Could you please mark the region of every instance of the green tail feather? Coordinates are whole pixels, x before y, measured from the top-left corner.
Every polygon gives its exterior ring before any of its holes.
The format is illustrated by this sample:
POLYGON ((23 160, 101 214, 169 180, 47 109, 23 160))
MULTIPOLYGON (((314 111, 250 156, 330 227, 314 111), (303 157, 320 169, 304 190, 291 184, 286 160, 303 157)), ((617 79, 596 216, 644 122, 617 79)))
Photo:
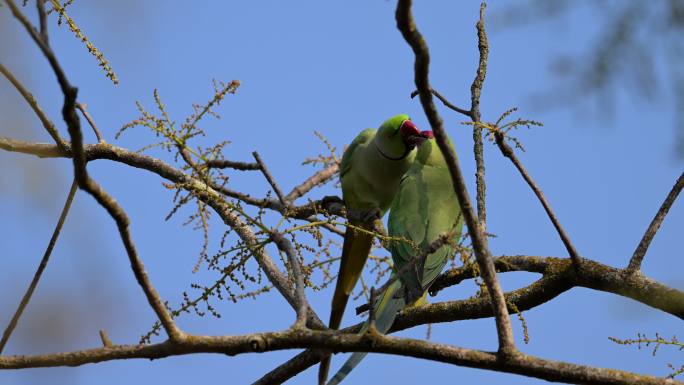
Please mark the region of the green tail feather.
MULTIPOLYGON (((385 334, 391 328, 397 313, 405 307, 405 303, 403 297, 403 287, 400 281, 396 280, 385 292, 378 303, 376 310, 376 328, 380 333, 385 334)), ((327 385, 338 385, 363 359, 368 354, 365 352, 356 352, 347 360, 339 371, 332 378, 327 385)), ((368 322, 361 329, 360 334, 365 333, 368 329, 368 322)))

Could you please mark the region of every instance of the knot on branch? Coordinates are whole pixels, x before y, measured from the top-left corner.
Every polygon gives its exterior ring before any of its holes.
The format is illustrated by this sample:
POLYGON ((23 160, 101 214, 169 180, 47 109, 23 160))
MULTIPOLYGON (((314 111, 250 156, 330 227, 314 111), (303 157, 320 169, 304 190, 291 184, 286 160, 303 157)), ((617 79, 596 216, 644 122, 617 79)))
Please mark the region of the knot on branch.
POLYGON ((262 352, 266 350, 268 345, 265 339, 259 336, 256 336, 250 340, 249 343, 251 350, 255 352, 262 352))

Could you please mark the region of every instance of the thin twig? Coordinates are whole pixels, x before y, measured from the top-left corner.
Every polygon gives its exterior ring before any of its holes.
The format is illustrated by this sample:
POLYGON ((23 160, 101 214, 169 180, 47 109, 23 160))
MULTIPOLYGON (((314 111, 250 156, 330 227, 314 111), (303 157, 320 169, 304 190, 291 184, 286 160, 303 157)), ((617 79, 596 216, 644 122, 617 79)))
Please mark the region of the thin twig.
MULTIPOLYGON (((469 117, 471 116, 471 111, 463 109, 449 102, 449 100, 436 90, 431 88, 430 92, 435 96, 448 108, 456 112, 460 113, 469 117)), ((412 99, 419 95, 419 90, 415 90, 410 95, 411 99, 412 99)))
POLYGON ((112 347, 113 345, 112 341, 110 339, 106 330, 100 330, 99 333, 101 340, 102 343, 104 347, 112 347))
POLYGON ((62 150, 66 151, 66 145, 64 141, 60 136, 54 124, 47 116, 38 104, 35 98, 9 70, 0 63, 0 73, 2 73, 18 91, 26 101, 38 117, 45 129, 59 147, 62 150))
POLYGON ((3 351, 24 310, 28 304, 35 289, 46 267, 69 211, 75 195, 78 186, 75 179, 72 184, 67 197, 56 226, 50 239, 47 247, 30 284, 21 300, 19 305, 6 329, 4 330, 2 338, 0 341, 0 354, 3 351))
POLYGON ((209 160, 204 164, 205 167, 212 168, 230 168, 243 171, 252 170, 260 170, 260 166, 256 163, 252 163, 235 161, 220 159, 215 159, 209 160))
POLYGON ((651 242, 658 230, 672 205, 684 187, 684 171, 679 177, 659 209, 643 236, 634 252, 626 269, 626 274, 632 274, 640 269, 642 261, 648 249, 651 242))
POLYGON ((505 157, 509 158, 538 198, 548 216, 561 239, 572 260, 575 267, 579 268, 581 264, 581 257, 577 251, 552 210, 544 195, 518 159, 513 150, 505 141, 505 138, 502 132, 498 131, 495 134, 495 138, 497 145, 505 157))
MULTIPOLYGON (((483 1, 480 7, 480 15, 479 20, 476 25, 478 40, 479 60, 479 64, 476 72, 476 76, 471 86, 471 104, 470 115, 473 122, 477 123, 481 121, 480 108, 480 97, 486 75, 489 47, 484 20, 484 16, 486 5, 483 1)), ((482 127, 478 124, 473 124, 474 155, 476 166, 476 195, 478 219, 484 233, 486 230, 486 192, 485 169, 483 146, 482 127)))
POLYGON ((81 103, 76 103, 76 108, 83 114, 93 131, 99 143, 104 143, 105 141, 100 131, 97 127, 88 111, 87 112, 87 107, 85 104, 81 103))
POLYGON ((45 9, 45 0, 37 0, 36 3, 39 16, 40 33, 42 37, 46 44, 49 44, 48 30, 47 19, 47 15, 45 9))
POLYGON ((307 309, 307 302, 304 290, 304 279, 300 262, 293 247, 291 242, 280 233, 276 231, 272 231, 270 235, 271 238, 279 249, 287 255, 294 277, 295 287, 295 293, 297 301, 296 311, 297 317, 295 325, 295 328, 306 327, 307 309))
POLYGON ((411 12, 412 0, 400 0, 397 5, 396 14, 397 26, 404 38, 413 50, 416 58, 415 65, 415 81, 423 108, 430 123, 438 145, 445 158, 452 180, 454 189, 459 201, 464 218, 470 234, 475 255, 494 307, 499 345, 499 352, 506 356, 513 355, 516 351, 511 324, 504 296, 498 281, 488 246, 487 238, 474 213, 461 170, 453 149, 450 145, 443 127, 443 122, 437 111, 432 98, 431 89, 428 78, 429 66, 429 52, 427 44, 417 28, 411 12))
POLYGON ((315 187, 324 184, 336 175, 339 171, 339 165, 335 163, 317 172, 299 185, 293 188, 292 191, 284 198, 289 202, 293 202, 297 199, 303 196, 315 187))
POLYGON ((586 366, 521 354, 502 361, 499 356, 490 352, 463 348, 419 340, 389 336, 378 333, 361 335, 338 335, 327 331, 305 330, 289 330, 289 331, 270 333, 257 333, 233 336, 193 336, 190 340, 177 344, 163 343, 151 345, 119 345, 109 348, 101 348, 74 352, 29 356, 16 356, 0 357, 0 369, 13 368, 56 366, 60 364, 73 366, 113 359, 141 358, 156 359, 175 355, 195 353, 217 353, 231 355, 288 349, 317 347, 335 351, 364 351, 391 354, 426 359, 456 365, 511 373, 553 381, 561 381, 570 383, 595 384, 632 385, 636 383, 646 385, 681 385, 681 382, 623 371, 586 366))
POLYGON ((252 154, 254 157, 261 170, 268 182, 271 186, 282 204, 286 206, 289 204, 285 196, 266 166, 262 159, 257 151, 254 151, 252 154))

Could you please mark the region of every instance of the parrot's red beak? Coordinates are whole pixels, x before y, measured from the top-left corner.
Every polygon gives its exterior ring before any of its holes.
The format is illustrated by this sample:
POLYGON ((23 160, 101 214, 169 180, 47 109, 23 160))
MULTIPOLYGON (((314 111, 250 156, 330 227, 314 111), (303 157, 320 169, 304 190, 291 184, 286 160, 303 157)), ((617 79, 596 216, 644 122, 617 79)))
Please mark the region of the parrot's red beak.
POLYGON ((404 139, 405 144, 407 145, 410 150, 420 145, 424 140, 428 138, 425 133, 428 132, 431 138, 433 132, 429 131, 425 131, 421 132, 418 128, 413 122, 409 120, 405 120, 402 124, 400 128, 400 133, 404 139))

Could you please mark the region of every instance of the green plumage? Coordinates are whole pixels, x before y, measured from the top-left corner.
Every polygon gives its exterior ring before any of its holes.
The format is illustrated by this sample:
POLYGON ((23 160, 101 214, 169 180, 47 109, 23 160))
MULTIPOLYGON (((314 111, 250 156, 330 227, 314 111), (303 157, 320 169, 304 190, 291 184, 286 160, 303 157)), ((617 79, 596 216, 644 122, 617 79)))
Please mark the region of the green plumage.
MULTIPOLYGON (((416 151, 407 142, 407 138, 400 130, 403 124, 409 119, 408 115, 401 114, 388 119, 377 130, 367 129, 358 134, 344 153, 340 167, 340 176, 344 199, 347 209, 358 214, 376 210, 380 216, 384 215, 393 200, 402 177, 413 161, 416 151)), ((348 219, 352 226, 348 226, 345 235, 340 266, 331 308, 329 327, 338 330, 349 297, 362 271, 371 248, 373 240, 372 235, 359 229, 372 230, 371 225, 352 216, 348 219)), ((319 372, 319 383, 325 384, 330 361, 330 355, 322 360, 319 372)))
MULTIPOLYGON (((394 262, 394 272, 398 273, 416 256, 426 249, 443 234, 451 235, 450 241, 425 258, 424 263, 415 265, 400 275, 399 279, 382 295, 376 305, 376 327, 380 333, 386 333, 390 328, 398 311, 417 302, 427 291, 455 251, 453 246, 460 238, 463 223, 459 204, 453 189, 450 176, 443 156, 434 140, 427 140, 420 146, 415 160, 403 178, 390 210, 388 230, 390 236, 403 239, 406 241, 392 241, 389 248, 394 262)), ((366 353, 359 352, 353 354, 327 385, 336 385, 365 357, 366 353)), ((368 327, 363 327, 362 333, 366 331, 368 327)))

